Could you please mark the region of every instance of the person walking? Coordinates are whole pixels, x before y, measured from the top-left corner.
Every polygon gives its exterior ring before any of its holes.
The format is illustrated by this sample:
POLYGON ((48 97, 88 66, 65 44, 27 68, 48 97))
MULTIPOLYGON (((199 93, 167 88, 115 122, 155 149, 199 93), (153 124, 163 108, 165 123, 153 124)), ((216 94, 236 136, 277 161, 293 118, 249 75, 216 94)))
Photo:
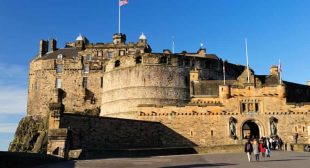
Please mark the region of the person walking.
POLYGON ((253 152, 255 156, 256 161, 259 161, 259 156, 260 152, 259 148, 259 144, 256 139, 254 139, 253 144, 253 152))
POLYGON ((247 155, 249 163, 250 161, 251 163, 251 155, 253 151, 253 147, 249 138, 247 142, 246 142, 244 150, 247 155))
POLYGON ((269 158, 270 158, 270 152, 271 154, 270 147, 271 149, 271 144, 269 140, 270 139, 267 139, 266 144, 266 157, 269 158))
POLYGON ((261 141, 260 139, 259 148, 259 149, 261 153, 263 158, 265 158, 265 153, 266 151, 265 144, 262 139, 261 141))

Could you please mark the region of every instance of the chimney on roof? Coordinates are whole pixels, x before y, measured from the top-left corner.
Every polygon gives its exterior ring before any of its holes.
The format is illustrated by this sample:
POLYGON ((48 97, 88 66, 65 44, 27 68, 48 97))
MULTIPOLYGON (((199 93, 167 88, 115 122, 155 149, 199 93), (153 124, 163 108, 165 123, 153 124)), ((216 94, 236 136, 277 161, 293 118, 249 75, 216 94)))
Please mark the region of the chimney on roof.
POLYGON ((274 65, 272 65, 272 67, 270 69, 270 75, 278 75, 278 66, 274 65))
POLYGON ((45 40, 40 40, 40 46, 39 57, 41 57, 47 53, 48 51, 48 44, 49 42, 45 40))
POLYGON ((52 52, 57 50, 57 41, 56 40, 52 38, 52 40, 51 38, 49 42, 50 48, 51 53, 52 52))
POLYGON ((168 49, 164 49, 163 52, 165 54, 172 54, 172 52, 168 49))
POLYGON ((205 56, 206 52, 206 48, 200 48, 197 53, 198 55, 205 56))
POLYGON ((121 33, 117 33, 113 35, 113 43, 116 44, 122 44, 120 43, 125 44, 126 42, 126 35, 121 33))

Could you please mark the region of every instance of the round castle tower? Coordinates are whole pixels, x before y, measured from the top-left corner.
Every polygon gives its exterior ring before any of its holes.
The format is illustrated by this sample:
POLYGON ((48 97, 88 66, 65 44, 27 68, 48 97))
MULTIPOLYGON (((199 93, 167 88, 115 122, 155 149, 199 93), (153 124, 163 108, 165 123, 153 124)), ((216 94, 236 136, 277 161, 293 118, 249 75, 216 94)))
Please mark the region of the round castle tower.
MULTIPOLYGON (((151 106, 174 105, 181 104, 189 100, 189 89, 188 85, 189 71, 190 70, 171 65, 156 63, 149 63, 159 58, 157 56, 141 51, 140 54, 131 54, 115 56, 106 64, 106 71, 103 76, 103 86, 102 95, 101 116, 106 116, 128 118, 134 118, 138 113, 137 108, 143 106, 151 106)), ((146 38, 144 34, 142 34, 139 39, 139 43, 146 43, 146 38)))

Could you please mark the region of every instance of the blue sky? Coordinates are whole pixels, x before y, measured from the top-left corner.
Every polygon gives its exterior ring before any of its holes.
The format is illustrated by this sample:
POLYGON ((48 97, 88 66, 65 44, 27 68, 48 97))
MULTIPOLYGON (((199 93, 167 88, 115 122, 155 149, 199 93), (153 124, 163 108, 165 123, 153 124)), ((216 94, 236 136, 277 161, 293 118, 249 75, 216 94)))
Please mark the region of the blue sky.
MULTIPOLYGON (((268 74, 270 66, 277 63, 281 58, 284 80, 305 84, 310 78, 309 64, 310 60, 310 11, 310 1, 306 0, 267 0, 254 1, 244 0, 129 0, 129 4, 122 8, 122 32, 127 35, 127 41, 136 41, 142 31, 148 37, 148 41, 155 52, 160 52, 165 48, 171 49, 172 37, 175 37, 176 53, 184 50, 194 52, 199 48, 201 43, 205 45, 208 53, 213 53, 233 63, 245 64, 245 51, 244 38, 248 38, 249 60, 251 68, 258 74, 268 74)), ((118 4, 117 0, 92 0, 88 1, 72 0, 0 0, 0 69, 2 73, 0 79, 0 150, 7 150, 8 143, 11 140, 19 119, 26 114, 28 67, 30 61, 39 50, 39 40, 55 37, 58 41, 58 46, 63 47, 65 42, 73 41, 80 32, 92 42, 110 42, 113 33, 117 33, 118 4)))

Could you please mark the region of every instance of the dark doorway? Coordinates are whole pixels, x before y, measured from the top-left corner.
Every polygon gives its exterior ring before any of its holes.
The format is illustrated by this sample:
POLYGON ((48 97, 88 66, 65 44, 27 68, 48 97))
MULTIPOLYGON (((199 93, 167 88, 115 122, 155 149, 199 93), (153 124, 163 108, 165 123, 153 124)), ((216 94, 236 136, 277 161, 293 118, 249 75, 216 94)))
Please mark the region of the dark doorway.
POLYGON ((242 127, 242 131, 243 139, 255 138, 259 138, 260 136, 259 131, 260 133, 258 125, 254 122, 255 121, 250 120, 246 122, 245 122, 242 127))

